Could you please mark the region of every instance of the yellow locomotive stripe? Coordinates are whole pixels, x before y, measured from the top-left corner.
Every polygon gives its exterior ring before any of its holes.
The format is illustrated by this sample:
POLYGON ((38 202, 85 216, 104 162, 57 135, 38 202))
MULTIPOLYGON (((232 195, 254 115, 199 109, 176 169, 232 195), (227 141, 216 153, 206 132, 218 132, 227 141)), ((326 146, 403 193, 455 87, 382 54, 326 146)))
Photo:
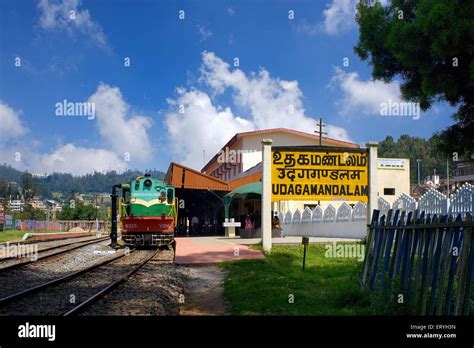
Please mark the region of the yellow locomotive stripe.
POLYGON ((156 204, 166 204, 166 201, 161 202, 159 199, 154 199, 150 201, 146 201, 142 199, 134 198, 131 199, 131 204, 137 204, 149 207, 156 204))

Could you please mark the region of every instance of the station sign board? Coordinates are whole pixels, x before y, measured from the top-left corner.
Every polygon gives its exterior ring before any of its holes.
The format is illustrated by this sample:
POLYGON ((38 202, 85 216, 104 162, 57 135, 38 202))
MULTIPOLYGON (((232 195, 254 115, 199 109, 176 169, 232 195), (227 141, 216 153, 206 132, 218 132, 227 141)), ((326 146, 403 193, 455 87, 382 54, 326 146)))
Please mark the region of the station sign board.
POLYGON ((272 147, 271 169, 272 193, 272 201, 291 200, 346 200, 368 202, 368 153, 366 149, 324 147, 304 146, 297 147, 272 147))

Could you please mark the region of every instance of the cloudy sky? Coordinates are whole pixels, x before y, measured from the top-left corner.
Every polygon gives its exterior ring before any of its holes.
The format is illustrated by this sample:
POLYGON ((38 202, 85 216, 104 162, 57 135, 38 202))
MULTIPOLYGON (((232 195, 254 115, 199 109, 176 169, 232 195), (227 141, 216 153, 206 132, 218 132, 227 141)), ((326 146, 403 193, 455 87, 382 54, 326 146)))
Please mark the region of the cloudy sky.
POLYGON ((452 123, 449 115, 454 111, 441 102, 417 119, 413 117, 389 117, 380 115, 380 103, 399 100, 399 83, 385 84, 370 80, 370 67, 355 56, 353 49, 359 33, 354 18, 356 0, 302 1, 241 0, 237 1, 93 0, 28 0, 16 1, 0 0, 0 162, 35 172, 65 172, 80 174, 96 171, 157 168, 165 171, 172 160, 200 169, 203 165, 203 149, 208 160, 237 132, 278 127, 285 127, 313 133, 318 117, 324 117, 330 137, 362 144, 404 134, 428 137, 452 123), (94 117, 86 114, 71 116, 57 113, 57 103, 71 102, 94 105, 94 117))

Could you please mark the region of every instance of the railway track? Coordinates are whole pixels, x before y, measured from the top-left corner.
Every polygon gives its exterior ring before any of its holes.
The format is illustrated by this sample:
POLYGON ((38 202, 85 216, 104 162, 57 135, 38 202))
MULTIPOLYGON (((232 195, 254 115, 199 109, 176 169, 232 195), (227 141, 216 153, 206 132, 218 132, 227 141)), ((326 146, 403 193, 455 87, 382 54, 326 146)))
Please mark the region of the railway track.
POLYGON ((4 248, 10 246, 30 245, 33 244, 45 244, 52 243, 60 241, 71 240, 71 239, 76 240, 87 238, 91 239, 91 236, 78 236, 70 237, 66 236, 61 238, 45 239, 40 239, 24 240, 9 242, 11 241, 1 242, 0 244, 0 248, 4 248))
POLYGON ((66 275, 14 293, 0 299, 0 315, 61 315, 66 316, 77 315, 96 302, 106 294, 110 292, 124 282, 145 265, 153 260, 159 252, 159 250, 148 251, 131 249, 130 253, 124 252, 117 256, 94 265, 66 275), (69 300, 72 294, 78 295, 79 303, 71 303, 69 300), (25 311, 19 309, 24 307, 25 311))
POLYGON ((101 242, 109 239, 109 237, 102 237, 100 238, 95 238, 92 240, 80 241, 76 241, 45 248, 34 251, 35 255, 34 259, 31 255, 21 257, 13 256, 9 256, 0 258, 0 273, 9 270, 33 263, 72 251, 83 247, 89 245, 101 242), (10 263, 8 262, 13 260, 17 261, 10 263), (53 251, 58 250, 57 253, 53 251))
POLYGON ((76 315, 83 311, 101 298, 106 294, 110 292, 115 288, 125 281, 151 260, 158 254, 159 250, 155 250, 151 255, 146 257, 144 260, 134 267, 128 272, 105 287, 98 292, 91 296, 85 301, 76 306, 67 312, 63 313, 63 316, 69 316, 76 315))

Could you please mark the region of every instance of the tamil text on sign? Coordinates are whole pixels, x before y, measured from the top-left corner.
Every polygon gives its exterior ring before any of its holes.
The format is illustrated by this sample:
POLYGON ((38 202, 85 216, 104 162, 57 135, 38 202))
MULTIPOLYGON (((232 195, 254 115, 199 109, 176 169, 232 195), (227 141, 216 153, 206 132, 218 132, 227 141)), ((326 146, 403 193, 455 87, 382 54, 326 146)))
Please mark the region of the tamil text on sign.
POLYGON ((287 200, 347 200, 368 202, 368 155, 365 149, 350 150, 342 149, 324 149, 319 148, 312 150, 308 149, 294 150, 290 148, 274 148, 272 152, 272 201, 287 200))

